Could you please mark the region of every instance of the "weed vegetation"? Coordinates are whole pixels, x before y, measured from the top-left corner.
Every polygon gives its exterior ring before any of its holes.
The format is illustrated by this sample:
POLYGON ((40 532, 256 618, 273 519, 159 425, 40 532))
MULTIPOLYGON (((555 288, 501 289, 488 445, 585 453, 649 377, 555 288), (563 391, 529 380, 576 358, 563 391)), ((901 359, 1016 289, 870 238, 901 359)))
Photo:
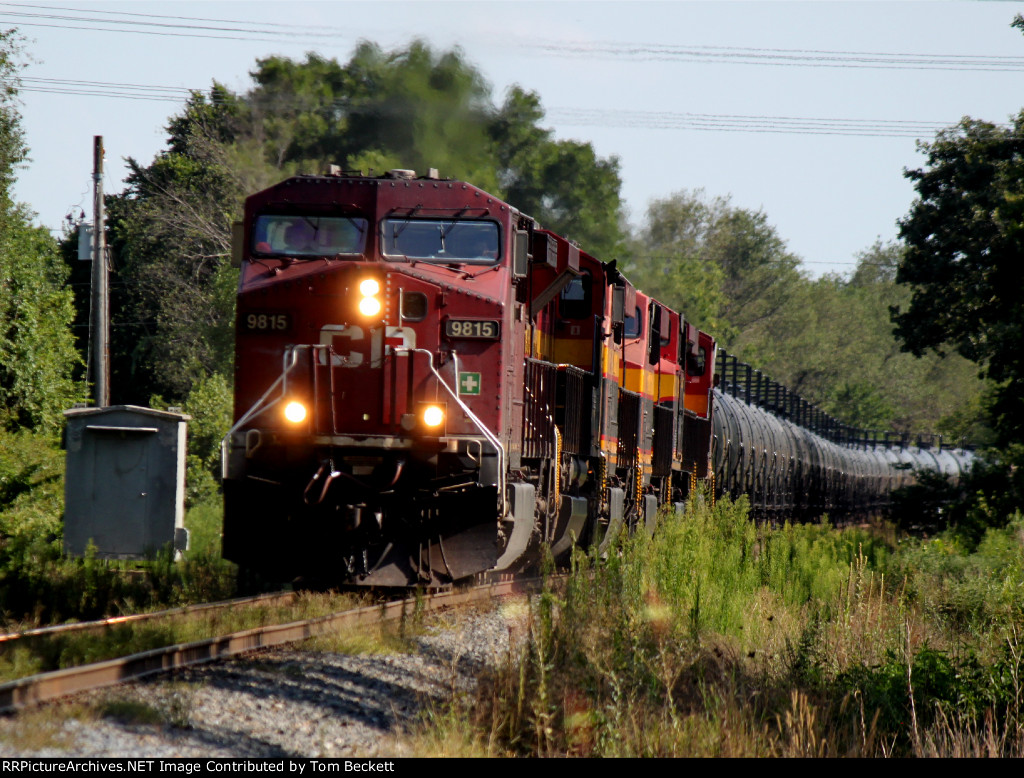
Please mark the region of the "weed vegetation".
MULTIPOLYGON (((604 557, 576 552, 568 579, 532 600, 524 638, 514 643, 503 665, 483 677, 474 696, 455 692, 443 709, 434 709, 411 747, 420 754, 565 756, 1024 756, 1024 517, 1019 512, 977 533, 952 529, 927 540, 899 537, 891 527, 840 530, 824 525, 757 525, 749 519, 746 502, 692 500, 685 513, 664 515, 656 536, 626 535, 604 557)), ((214 493, 192 501, 186 520, 193 544, 182 560, 165 551, 141 565, 62 555, 63 453, 55 440, 42 434, 0 432, 0 614, 7 630, 227 598, 234 593, 234 568, 219 557, 220 498, 214 493)), ((110 629, 105 635, 23 645, 0 655, 0 677, 9 678, 242 628, 283 615, 264 613, 235 624, 172 623, 110 629)), ((396 633, 339 635, 315 645, 326 650, 385 652, 409 649, 404 624, 396 633)), ((338 604, 307 600, 298 609, 313 616, 339 608, 338 604)))
POLYGON ((1005 529, 990 529, 976 549, 963 548, 948 536, 927 540, 896 540, 891 529, 839 529, 818 525, 757 526, 749 519, 746 501, 691 504, 685 513, 665 515, 654 539, 640 532, 622 540, 606 559, 577 553, 567 582, 532 601, 528 634, 472 696, 454 696, 444 709, 434 710, 412 749, 422 754, 526 756, 1016 756, 1024 755, 1024 641, 1020 632, 1024 613, 1024 519, 1016 514, 1005 529))

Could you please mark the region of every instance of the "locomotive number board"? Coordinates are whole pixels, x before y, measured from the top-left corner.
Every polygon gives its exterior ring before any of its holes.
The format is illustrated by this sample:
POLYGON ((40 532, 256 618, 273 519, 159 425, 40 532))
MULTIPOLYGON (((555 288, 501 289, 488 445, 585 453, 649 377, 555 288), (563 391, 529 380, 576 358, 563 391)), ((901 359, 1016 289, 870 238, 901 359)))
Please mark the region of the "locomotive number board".
POLYGON ((285 313, 260 311, 246 313, 241 318, 241 324, 244 330, 251 332, 282 332, 290 330, 292 325, 291 317, 285 313))
POLYGON ((499 322, 495 320, 477 320, 455 319, 445 319, 445 335, 449 338, 496 339, 500 338, 500 329, 499 322))

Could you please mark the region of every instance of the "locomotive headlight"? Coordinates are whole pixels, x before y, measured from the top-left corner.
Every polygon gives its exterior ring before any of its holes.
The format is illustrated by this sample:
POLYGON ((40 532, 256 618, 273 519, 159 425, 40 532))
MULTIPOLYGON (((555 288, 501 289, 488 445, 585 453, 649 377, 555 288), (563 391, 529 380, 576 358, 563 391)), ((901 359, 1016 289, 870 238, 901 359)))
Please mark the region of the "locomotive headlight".
POLYGON ((381 303, 374 297, 364 297, 359 303, 358 307, 360 312, 364 315, 370 317, 378 315, 381 310, 381 303))
POLYGON ((376 296, 380 291, 380 282, 373 278, 366 278, 360 282, 358 288, 362 298, 358 304, 358 308, 361 314, 368 317, 373 317, 379 315, 382 307, 380 302, 376 296))
POLYGON ((427 405, 422 411, 422 418, 424 425, 430 428, 435 428, 440 426, 444 421, 444 410, 441 406, 435 405, 427 405))
POLYGON ((296 424, 300 423, 305 420, 307 413, 305 406, 301 403, 296 401, 292 401, 285 406, 284 413, 285 418, 290 422, 296 424))

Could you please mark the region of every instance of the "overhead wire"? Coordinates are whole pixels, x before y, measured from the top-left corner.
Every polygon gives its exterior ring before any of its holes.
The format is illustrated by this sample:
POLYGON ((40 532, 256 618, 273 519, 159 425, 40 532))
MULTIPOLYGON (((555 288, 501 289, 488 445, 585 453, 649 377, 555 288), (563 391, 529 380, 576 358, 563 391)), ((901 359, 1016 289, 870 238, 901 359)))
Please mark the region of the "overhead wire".
MULTIPOLYGON (((605 57, 635 61, 674 61, 701 64, 718 63, 746 65, 849 68, 869 68, 1015 72, 1024 70, 1024 57, 1001 55, 968 55, 898 52, 864 52, 841 50, 795 49, 609 41, 574 42, 570 40, 519 38, 502 33, 503 44, 542 52, 555 57, 605 57)), ((338 38, 352 35, 350 30, 343 27, 155 14, 21 3, 0 3, 0 7, 34 10, 2 10, 0 15, 22 20, 21 25, 134 34, 161 35, 258 42, 337 42, 338 38), (108 25, 120 25, 128 29, 116 29, 108 25), (38 11, 55 11, 63 13, 42 13, 38 11)))
POLYGON ((673 130, 691 130, 858 136, 873 137, 918 138, 932 135, 956 122, 926 121, 917 120, 825 118, 759 115, 740 115, 641 111, 614 109, 553 108, 548 111, 548 117, 560 125, 614 127, 673 130))
POLYGON ((262 22, 250 20, 244 22, 233 19, 223 19, 207 17, 196 17, 123 11, 108 11, 100 9, 71 8, 64 6, 54 6, 31 3, 12 3, 0 2, 0 6, 9 6, 17 8, 33 8, 41 10, 49 10, 62 11, 73 13, 89 13, 110 16, 120 16, 184 21, 205 22, 217 22, 227 24, 244 24, 256 27, 264 26, 272 28, 266 32, 275 32, 283 28, 290 28, 298 30, 311 30, 319 33, 332 34, 347 32, 346 28, 335 26, 315 25, 305 25, 283 22, 262 22))
MULTIPOLYGON (((24 26, 43 27, 179 37, 189 37, 262 42, 276 42, 290 38, 300 42, 306 41, 329 42, 337 39, 338 34, 309 27, 298 30, 279 29, 285 25, 276 25, 269 29, 261 29, 251 26, 220 27, 209 25, 197 25, 163 22, 138 21, 131 19, 107 19, 85 16, 69 16, 50 14, 29 13, 18 11, 0 11, 0 16, 14 17, 15 21, 24 26), (129 29, 119 29, 103 26, 82 27, 83 24, 94 25, 120 25, 129 29), (253 34, 267 37, 248 37, 231 33, 253 34), (27 19, 48 21, 17 21, 27 19), (170 30, 182 30, 185 32, 174 32, 170 30), (143 27, 156 29, 138 29, 143 27)), ((240 26, 248 23, 236 22, 240 26)), ((85 8, 80 11, 88 12, 85 8)))
MULTIPOLYGON (((698 45, 680 45, 599 41, 580 44, 569 41, 544 39, 514 44, 559 56, 606 54, 614 57, 670 59, 739 64, 785 64, 812 67, 822 65, 859 67, 866 66, 1016 70, 1024 70, 1024 57, 977 55, 946 55, 698 45)), ((548 112, 548 119, 566 126, 610 126, 662 130, 680 130, 902 138, 928 137, 956 122, 929 122, 913 120, 859 119, 659 112, 616 109, 552 108, 548 112)), ((184 30, 174 35, 210 37, 209 33, 241 33, 273 36, 273 41, 305 35, 334 39, 347 31, 341 28, 283 23, 253 22, 219 18, 102 10, 33 3, 0 3, 0 7, 31 10, 0 10, 0 14, 27 19, 48 19, 66 27, 71 22, 132 25, 133 29, 89 28, 97 30, 127 33, 145 32, 141 27, 184 30)), ((205 91, 182 87, 31 77, 22 77, 20 91, 136 100, 179 102, 194 92, 205 91)), ((288 102, 278 98, 260 104, 287 108, 288 102)), ((265 41, 269 38, 241 38, 231 34, 230 39, 265 41)), ((327 104, 320 109, 341 108, 327 104)))
POLYGON ((265 38, 243 37, 227 35, 209 35, 194 33, 161 32, 142 30, 123 30, 65 24, 55 24, 32 22, 18 22, 19 26, 51 28, 85 31, 116 32, 131 33, 165 37, 175 37, 198 38, 221 40, 237 40, 249 42, 268 42, 275 43, 280 41, 276 38, 265 38))
POLYGON ((940 55, 932 54, 864 52, 693 45, 670 45, 591 42, 584 44, 551 42, 532 44, 536 47, 549 53, 564 56, 592 57, 599 54, 639 61, 682 61, 703 64, 729 64, 783 66, 985 71, 992 72, 1013 72, 1024 70, 1024 57, 981 55, 940 55))
MULTIPOLYGON (((956 122, 888 119, 797 117, 791 116, 710 114, 599 108, 553 108, 548 110, 546 118, 560 124, 572 126, 615 126, 649 129, 771 132, 797 134, 820 134, 918 138, 932 134, 956 122)), ((20 91, 124 99, 179 102, 194 93, 204 93, 202 89, 195 88, 90 80, 22 77, 20 91)), ((262 107, 290 108, 305 105, 304 101, 276 97, 259 101, 262 107)), ((340 101, 316 106, 316 110, 341 110, 345 107, 340 101)), ((216 104, 216 95, 210 98, 216 104)))
MULTIPOLYGON (((925 121, 921 120, 803 117, 742 114, 679 113, 675 112, 598 108, 550 108, 545 118, 563 126, 627 127, 633 129, 720 131, 906 138, 920 138, 933 135, 942 129, 954 125, 955 121, 925 121)), ((180 102, 193 93, 205 93, 202 89, 183 87, 89 80, 23 77, 19 91, 136 100, 180 102)), ((294 108, 304 105, 303 101, 277 97, 259 101, 262 107, 294 108)), ((343 110, 345 106, 338 101, 318 106, 314 110, 343 110)), ((217 97, 208 97, 216 104, 217 97)))

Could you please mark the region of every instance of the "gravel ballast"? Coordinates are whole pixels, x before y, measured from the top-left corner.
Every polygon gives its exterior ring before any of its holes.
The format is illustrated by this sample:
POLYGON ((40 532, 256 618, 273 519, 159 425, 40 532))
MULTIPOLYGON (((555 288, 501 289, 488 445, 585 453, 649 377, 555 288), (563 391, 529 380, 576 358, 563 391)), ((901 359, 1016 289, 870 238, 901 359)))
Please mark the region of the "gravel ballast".
POLYGON ((431 702, 449 699, 453 693, 471 691, 480 672, 508 655, 509 642, 522 634, 526 606, 522 600, 503 604, 485 612, 469 611, 451 614, 434 621, 415 638, 410 653, 350 654, 285 647, 170 673, 118 687, 86 693, 64 703, 0 719, 0 756, 165 758, 172 757, 372 757, 400 755, 399 738, 431 702), (84 716, 63 716, 62 710, 87 710, 84 716))

